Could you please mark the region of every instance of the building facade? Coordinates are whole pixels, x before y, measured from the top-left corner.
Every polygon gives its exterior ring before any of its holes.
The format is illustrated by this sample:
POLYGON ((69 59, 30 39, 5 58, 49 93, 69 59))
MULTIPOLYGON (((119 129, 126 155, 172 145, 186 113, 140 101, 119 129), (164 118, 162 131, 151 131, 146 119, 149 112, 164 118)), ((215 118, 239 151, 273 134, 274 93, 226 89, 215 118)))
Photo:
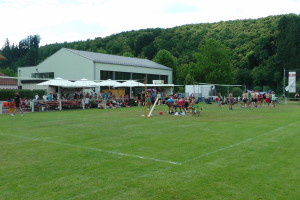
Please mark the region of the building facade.
POLYGON ((172 69, 166 66, 154 62, 147 59, 134 58, 128 57, 105 54, 63 48, 36 66, 18 68, 18 78, 19 76, 18 84, 22 86, 23 89, 45 89, 44 86, 37 86, 36 84, 47 80, 60 77, 61 78, 73 81, 79 80, 83 78, 90 80, 97 81, 110 79, 115 80, 135 80, 143 83, 146 76, 147 83, 153 83, 153 80, 161 80, 166 84, 170 84, 173 82, 172 75, 172 69))

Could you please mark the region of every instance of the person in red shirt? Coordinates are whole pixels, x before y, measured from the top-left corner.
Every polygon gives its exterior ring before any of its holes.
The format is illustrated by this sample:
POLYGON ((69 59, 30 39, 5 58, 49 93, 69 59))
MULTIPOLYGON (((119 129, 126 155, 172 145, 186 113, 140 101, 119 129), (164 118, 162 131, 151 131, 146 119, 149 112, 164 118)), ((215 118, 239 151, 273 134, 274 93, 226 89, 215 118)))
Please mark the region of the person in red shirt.
POLYGON ((183 112, 181 111, 185 109, 183 108, 185 104, 185 102, 184 97, 181 97, 178 101, 178 106, 180 110, 180 112, 183 112))
POLYGON ((258 106, 262 107, 263 96, 262 95, 259 91, 257 96, 258 100, 257 104, 258 102, 258 106))

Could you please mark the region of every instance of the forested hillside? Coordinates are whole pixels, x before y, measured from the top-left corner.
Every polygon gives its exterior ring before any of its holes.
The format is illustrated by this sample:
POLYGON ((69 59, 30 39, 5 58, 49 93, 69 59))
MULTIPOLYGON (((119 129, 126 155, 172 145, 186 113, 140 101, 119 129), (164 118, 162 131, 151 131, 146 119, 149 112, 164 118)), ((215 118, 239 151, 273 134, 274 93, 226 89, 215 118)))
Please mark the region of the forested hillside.
POLYGON ((278 90, 282 90, 283 73, 283 69, 300 69, 300 15, 290 14, 288 15, 272 16, 258 19, 240 20, 229 21, 214 23, 196 24, 192 24, 165 29, 158 28, 135 31, 124 32, 103 38, 97 38, 93 40, 79 41, 68 43, 52 44, 40 47, 38 45, 40 39, 39 36, 30 36, 26 39, 22 40, 19 45, 11 45, 7 40, 0 53, 8 59, 5 61, 0 61, 0 69, 3 71, 16 71, 17 67, 35 65, 42 61, 63 47, 74 49, 119 55, 147 58, 168 66, 174 68, 174 82, 177 84, 191 84, 199 82, 204 82, 224 84, 240 84, 245 85, 250 88, 266 86, 278 90))

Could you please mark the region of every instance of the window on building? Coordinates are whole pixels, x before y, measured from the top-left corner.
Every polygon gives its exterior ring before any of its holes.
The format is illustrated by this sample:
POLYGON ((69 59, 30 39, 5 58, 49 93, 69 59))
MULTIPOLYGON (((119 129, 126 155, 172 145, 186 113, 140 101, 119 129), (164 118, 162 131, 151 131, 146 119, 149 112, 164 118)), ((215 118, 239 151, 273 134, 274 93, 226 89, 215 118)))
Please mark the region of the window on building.
POLYGON ((159 77, 159 75, 152 74, 148 74, 147 77, 147 84, 153 84, 153 80, 160 80, 159 77))
POLYGON ((50 78, 48 79, 54 78, 54 72, 45 72, 41 73, 32 73, 31 76, 33 78, 46 78, 44 79, 50 78))
POLYGON ((164 84, 168 84, 168 76, 166 75, 160 75, 160 80, 163 80, 164 82, 164 84))
POLYGON ((114 80, 113 73, 113 71, 110 71, 100 70, 100 80, 108 80, 109 79, 114 80))
POLYGON ((132 80, 135 80, 142 83, 144 82, 144 77, 145 79, 146 74, 138 73, 132 73, 132 80))
POLYGON ((115 72, 115 80, 130 80, 130 77, 131 73, 125 72, 115 72))

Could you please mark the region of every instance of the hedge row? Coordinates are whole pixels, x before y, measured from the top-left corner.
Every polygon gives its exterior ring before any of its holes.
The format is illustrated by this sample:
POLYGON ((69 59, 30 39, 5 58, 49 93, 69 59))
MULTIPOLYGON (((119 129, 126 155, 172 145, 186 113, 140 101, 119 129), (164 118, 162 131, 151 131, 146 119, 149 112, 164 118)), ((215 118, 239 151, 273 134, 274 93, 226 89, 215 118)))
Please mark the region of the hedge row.
POLYGON ((0 90, 0 101, 6 101, 14 98, 16 92, 18 91, 20 94, 22 98, 31 99, 33 99, 37 93, 41 99, 42 97, 46 92, 45 90, 23 90, 25 89, 20 90, 6 89, 2 90, 4 89, 0 90))

